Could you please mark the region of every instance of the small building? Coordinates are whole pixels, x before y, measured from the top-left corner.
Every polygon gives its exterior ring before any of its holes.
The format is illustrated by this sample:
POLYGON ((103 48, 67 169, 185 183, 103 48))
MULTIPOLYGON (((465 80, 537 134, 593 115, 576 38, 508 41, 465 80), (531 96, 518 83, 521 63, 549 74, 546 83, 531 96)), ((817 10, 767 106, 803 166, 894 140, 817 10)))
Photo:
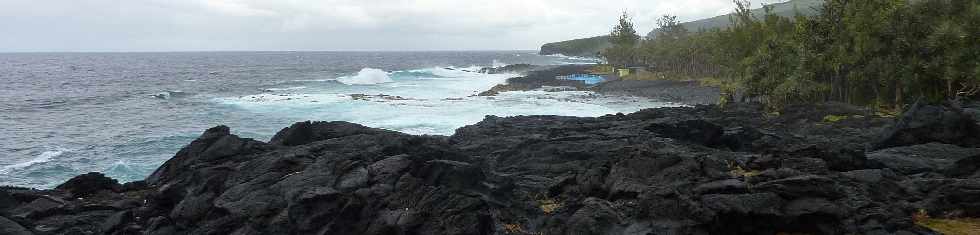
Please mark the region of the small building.
POLYGON ((635 74, 639 74, 647 72, 647 68, 643 66, 629 66, 620 69, 616 69, 616 75, 620 77, 626 77, 635 74))
POLYGON ((616 71, 617 76, 621 77, 625 77, 630 75, 631 73, 630 69, 626 68, 627 69, 617 69, 617 73, 616 71))

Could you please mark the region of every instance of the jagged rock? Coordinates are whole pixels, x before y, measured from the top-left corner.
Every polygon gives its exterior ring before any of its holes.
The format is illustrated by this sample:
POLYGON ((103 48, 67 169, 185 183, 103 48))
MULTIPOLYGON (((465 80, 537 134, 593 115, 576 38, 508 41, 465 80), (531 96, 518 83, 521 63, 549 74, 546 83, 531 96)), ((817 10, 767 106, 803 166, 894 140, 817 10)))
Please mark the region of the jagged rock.
POLYGON ((965 178, 980 178, 980 154, 975 155, 959 159, 949 167, 947 169, 945 173, 948 177, 965 178))
POLYGON ((100 226, 101 231, 114 231, 120 228, 133 219, 132 211, 121 211, 114 214, 104 221, 102 223, 100 226))
POLYGON ((684 141, 688 141, 708 146, 715 146, 719 144, 724 133, 724 129, 719 126, 703 120, 685 120, 681 121, 670 121, 662 123, 654 123, 646 129, 663 137, 676 139, 684 141))
POLYGON ((803 175, 769 181, 764 182, 753 185, 753 189, 757 190, 774 192, 785 198, 798 198, 818 196, 833 199, 841 197, 841 193, 835 181, 826 177, 814 175, 803 175))
POLYGON ((9 235, 30 235, 34 234, 19 224, 11 220, 4 217, 0 216, 0 234, 9 235))
POLYGON ((114 179, 107 177, 101 173, 93 172, 77 176, 56 187, 56 189, 66 191, 71 193, 72 197, 78 198, 87 197, 98 192, 103 190, 118 191, 121 189, 121 185, 114 179))
MULTIPOLYGON (((956 162, 970 157, 980 155, 980 149, 974 148, 965 148, 953 145, 933 143, 927 144, 893 148, 881 150, 868 154, 868 159, 903 174, 916 174, 925 172, 944 173, 957 166, 956 162)), ((969 167, 965 163, 962 167, 969 167)), ((967 169, 962 169, 959 171, 964 171, 967 169)))
POLYGON ((48 197, 42 197, 31 201, 31 202, 13 209, 9 212, 14 218, 19 219, 34 219, 51 215, 65 209, 65 202, 59 199, 48 197))
POLYGON ((817 214, 830 215, 836 217, 841 217, 844 213, 840 207, 835 203, 823 198, 801 198, 788 202, 783 209, 785 214, 791 216, 797 216, 795 217, 817 214))
POLYGON ((719 213, 741 215, 764 215, 777 216, 782 214, 781 209, 785 201, 775 193, 755 193, 753 194, 710 194, 702 196, 701 200, 707 208, 711 209, 719 213))
POLYGON ((342 122, 300 122, 282 130, 275 135, 270 142, 272 144, 291 146, 295 146, 340 137, 363 134, 373 134, 385 132, 381 130, 368 128, 357 124, 342 122))
POLYGON ((198 164, 205 164, 231 156, 262 152, 269 150, 268 144, 250 139, 244 139, 230 133, 230 129, 226 126, 218 126, 209 129, 197 139, 183 148, 171 159, 166 162, 145 180, 146 184, 155 185, 178 176, 184 172, 190 171, 189 167, 198 164))
POLYGON ((780 160, 780 167, 783 168, 796 169, 802 172, 812 174, 825 174, 829 171, 826 163, 824 160, 816 158, 785 158, 780 160))
POLYGON ((20 201, 16 198, 9 192, 5 190, 0 190, 0 211, 4 211, 15 207, 19 205, 20 201))
POLYGON ((623 223, 623 218, 610 202, 599 198, 586 198, 582 203, 582 207, 572 214, 568 220, 568 230, 564 231, 567 234, 611 234, 611 229, 623 223))
POLYGON ((883 170, 879 169, 867 169, 863 170, 858 170, 841 173, 846 177, 865 183, 872 184, 878 183, 885 179, 884 175, 883 170))
MULTIPOLYGON (((939 214, 975 215, 978 211, 975 155, 968 154, 964 147, 931 144, 928 151, 945 155, 965 156, 918 174, 899 174, 900 165, 889 165, 878 155, 867 161, 864 147, 888 121, 873 117, 830 123, 802 118, 797 120, 763 116, 761 106, 735 104, 725 108, 702 106, 645 110, 633 114, 590 117, 527 116, 506 118, 492 117, 460 129, 452 136, 415 136, 340 122, 302 122, 282 130, 268 143, 237 137, 226 127, 213 127, 180 151, 144 181, 119 186, 102 177, 86 176, 51 191, 0 187, 0 214, 44 234, 510 234, 757 234, 800 233, 815 234, 932 233, 914 224, 910 219, 918 208, 939 214), (81 199, 71 197, 81 186, 90 184, 99 191, 81 199)), ((799 109, 786 115, 818 116, 841 111, 799 109)), ((909 153, 884 149, 898 159, 914 157, 909 153)))
POLYGON ((974 218, 980 215, 980 187, 980 179, 967 179, 965 180, 957 180, 952 183, 940 187, 931 194, 928 199, 929 205, 929 212, 939 216, 960 217, 967 217, 974 218))
POLYGON ((502 67, 492 68, 483 68, 478 72, 483 73, 491 74, 514 73, 524 73, 536 69, 538 66, 527 64, 513 64, 511 65, 507 65, 502 67))
POLYGON ((734 151, 748 151, 752 149, 755 141, 765 137, 765 134, 754 128, 742 127, 735 127, 733 128, 726 128, 723 133, 720 140, 725 146, 734 151))
POLYGON ((711 182, 699 185, 693 190, 697 193, 702 194, 735 194, 746 193, 748 190, 748 184, 740 180, 736 179, 730 179, 724 180, 711 182))
POLYGON ((911 106, 897 121, 895 125, 888 129, 874 145, 875 149, 923 144, 934 142, 957 145, 968 147, 980 147, 980 127, 971 114, 966 113, 960 108, 950 105, 930 105, 920 101, 911 106))

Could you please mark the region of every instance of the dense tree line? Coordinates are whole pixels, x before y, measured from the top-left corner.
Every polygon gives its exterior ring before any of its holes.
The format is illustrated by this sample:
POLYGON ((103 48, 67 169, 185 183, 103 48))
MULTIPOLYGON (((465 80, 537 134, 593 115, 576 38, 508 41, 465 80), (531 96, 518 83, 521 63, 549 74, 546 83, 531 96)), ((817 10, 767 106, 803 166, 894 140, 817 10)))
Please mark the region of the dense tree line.
MULTIPOLYGON (((898 107, 920 98, 932 100, 953 99, 975 96, 980 87, 980 0, 827 0, 816 16, 783 17, 772 13, 768 6, 763 16, 754 16, 749 9, 749 1, 735 0, 736 8, 728 28, 697 32, 689 32, 678 24, 675 16, 665 16, 659 20, 656 36, 633 44, 624 44, 614 40, 614 47, 603 52, 603 56, 613 65, 642 64, 663 76, 721 80, 728 97, 762 102, 776 108, 796 103, 835 101, 877 107, 898 107), (633 49, 630 53, 624 52, 624 47, 633 49)), ((627 32, 622 29, 624 16, 614 32, 627 32)))

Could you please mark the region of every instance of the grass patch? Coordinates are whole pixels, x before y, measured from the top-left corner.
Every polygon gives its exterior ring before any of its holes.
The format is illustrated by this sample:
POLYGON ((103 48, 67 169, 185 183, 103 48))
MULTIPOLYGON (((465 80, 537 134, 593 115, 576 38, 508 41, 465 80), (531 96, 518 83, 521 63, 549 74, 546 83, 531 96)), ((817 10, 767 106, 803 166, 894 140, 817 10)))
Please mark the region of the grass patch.
POLYGON ((524 230, 522 229, 520 224, 504 224, 504 228, 506 233, 511 234, 523 234, 524 232, 524 230))
POLYGON ((857 115, 850 116, 842 115, 828 115, 823 118, 823 122, 828 123, 834 123, 849 119, 856 118, 862 118, 865 116, 857 115))
POLYGON ((947 235, 971 235, 980 234, 980 219, 976 218, 948 218, 944 219, 936 218, 931 218, 925 210, 919 210, 913 217, 914 222, 919 225, 947 235))
POLYGON ((613 66, 609 65, 597 65, 588 70, 589 73, 596 75, 608 75, 613 74, 615 69, 613 66))
POLYGON ((643 81, 644 80, 672 80, 674 79, 669 79, 669 77, 662 73, 656 73, 643 70, 641 70, 633 73, 627 76, 623 77, 623 80, 639 80, 643 81))
POLYGON ((553 199, 545 199, 541 200, 538 200, 539 206, 540 209, 546 214, 551 214, 558 210, 558 209, 562 207, 562 205, 558 202, 553 199))
POLYGON ((537 235, 541 233, 532 233, 525 230, 520 224, 516 224, 512 223, 513 224, 504 224, 504 230, 505 234, 511 234, 532 235, 537 235))
POLYGON ((929 218, 915 222, 920 225, 941 233, 948 235, 973 235, 980 234, 980 219, 971 218, 967 219, 936 219, 929 218))
POLYGON ((747 170, 737 164, 730 162, 729 161, 728 166, 730 170, 730 175, 738 177, 742 177, 747 178, 757 176, 761 174, 761 172, 756 170, 747 170))

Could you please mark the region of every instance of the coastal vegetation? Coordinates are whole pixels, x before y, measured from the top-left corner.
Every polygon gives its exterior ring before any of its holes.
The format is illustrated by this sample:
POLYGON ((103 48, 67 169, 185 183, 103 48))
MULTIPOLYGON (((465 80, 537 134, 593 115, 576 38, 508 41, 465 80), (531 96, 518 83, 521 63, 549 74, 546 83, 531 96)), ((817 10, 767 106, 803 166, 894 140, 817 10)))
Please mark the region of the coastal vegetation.
MULTIPOLYGON (((609 40, 609 34, 594 37, 570 40, 548 43, 542 45, 539 54, 544 55, 551 55, 560 54, 571 56, 594 57, 600 52, 612 46, 609 40)), ((791 0, 786 2, 770 4, 770 11, 774 14, 782 16, 790 17, 798 15, 810 16, 816 14, 819 7, 823 4, 824 0, 791 0)), ((728 28, 731 24, 730 18, 732 14, 726 14, 718 16, 680 23, 681 26, 691 32, 697 32, 703 30, 710 30, 728 28)), ((754 16, 762 17, 765 13, 764 9, 759 8, 750 10, 754 16)), ((652 30, 643 35, 647 38, 651 39, 657 36, 656 30, 652 30)))
MULTIPOLYGON (((750 1, 735 0, 736 10, 730 17, 730 27, 692 32, 678 22, 676 17, 667 15, 659 19, 655 35, 639 42, 612 40, 613 46, 601 54, 612 66, 641 65, 660 77, 706 80, 723 88, 725 100, 757 101, 774 109, 794 104, 833 101, 878 108, 899 108, 920 98, 933 101, 974 97, 980 89, 980 23, 980 2, 968 0, 869 0, 865 1, 827 0, 810 16, 800 14, 790 17, 774 13, 772 5, 764 7, 762 16, 749 9, 750 1)), ((628 38, 620 33, 629 31, 621 28, 632 25, 624 14, 610 36, 614 38, 628 38)))

